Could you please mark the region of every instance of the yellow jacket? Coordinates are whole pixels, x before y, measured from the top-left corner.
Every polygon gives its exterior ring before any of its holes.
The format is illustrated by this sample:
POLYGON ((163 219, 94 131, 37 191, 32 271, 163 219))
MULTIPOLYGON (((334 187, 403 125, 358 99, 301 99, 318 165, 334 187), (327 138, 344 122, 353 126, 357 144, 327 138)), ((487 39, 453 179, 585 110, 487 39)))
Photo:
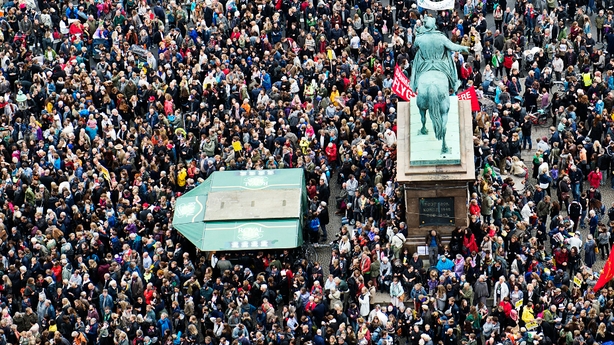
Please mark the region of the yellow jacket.
POLYGON ((310 143, 309 141, 305 139, 301 139, 301 142, 300 140, 299 145, 301 149, 303 154, 307 154, 307 149, 310 145, 310 143))
POLYGON ((336 98, 340 96, 340 94, 338 90, 335 90, 331 92, 330 97, 331 103, 332 101, 335 106, 338 106, 339 104, 336 100, 336 98))
POLYGON ((526 306, 523 308, 522 319, 526 324, 535 320, 533 309, 526 306))
POLYGON ((187 173, 186 169, 184 168, 182 168, 178 174, 177 177, 177 184, 179 187, 183 187, 186 185, 187 173))

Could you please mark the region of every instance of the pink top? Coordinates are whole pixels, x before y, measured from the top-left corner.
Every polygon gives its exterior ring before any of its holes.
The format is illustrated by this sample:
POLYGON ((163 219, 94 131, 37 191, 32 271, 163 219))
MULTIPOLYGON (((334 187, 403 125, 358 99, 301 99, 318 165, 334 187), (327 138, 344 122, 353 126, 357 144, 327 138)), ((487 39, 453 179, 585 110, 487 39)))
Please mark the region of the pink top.
POLYGON ((164 109, 165 113, 167 116, 172 114, 174 110, 173 100, 166 100, 164 103, 164 109))

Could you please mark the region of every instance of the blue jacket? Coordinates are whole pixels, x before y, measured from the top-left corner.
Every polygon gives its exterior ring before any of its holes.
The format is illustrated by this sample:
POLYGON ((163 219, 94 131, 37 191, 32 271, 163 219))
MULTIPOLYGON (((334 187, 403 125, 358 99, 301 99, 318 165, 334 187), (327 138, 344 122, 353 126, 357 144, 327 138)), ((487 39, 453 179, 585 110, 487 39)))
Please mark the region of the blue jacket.
POLYGON ((326 343, 321 335, 315 335, 313 339, 315 345, 325 345, 325 343, 326 343))
POLYGON ((451 271, 453 269, 454 265, 453 261, 451 260, 446 259, 445 263, 442 259, 440 259, 437 264, 436 267, 438 270, 438 271, 442 272, 445 270, 449 270, 451 271))
POLYGON ((160 329, 160 334, 164 335, 166 330, 171 330, 172 332, 172 325, 169 318, 164 318, 166 319, 161 319, 157 321, 158 326, 160 329))
POLYGON ((65 14, 66 12, 66 17, 69 19, 79 19, 78 13, 78 9, 77 8, 73 6, 72 11, 69 6, 68 9, 67 7, 65 14))
POLYGON ((264 73, 262 80, 262 84, 266 91, 268 92, 272 87, 270 75, 268 73, 264 73))
POLYGON ((104 312, 106 306, 112 309, 113 309, 113 298, 108 293, 106 297, 102 294, 100 295, 99 296, 99 308, 101 312, 104 312))
POLYGON ((315 231, 313 232, 319 231, 320 225, 319 219, 316 217, 310 221, 310 227, 311 231, 315 231))

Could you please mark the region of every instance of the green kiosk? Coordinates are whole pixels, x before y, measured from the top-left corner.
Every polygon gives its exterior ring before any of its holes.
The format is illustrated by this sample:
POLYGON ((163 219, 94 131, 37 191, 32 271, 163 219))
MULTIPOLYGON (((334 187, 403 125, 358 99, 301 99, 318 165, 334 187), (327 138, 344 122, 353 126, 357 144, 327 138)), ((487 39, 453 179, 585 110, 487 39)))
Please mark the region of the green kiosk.
POLYGON ((298 248, 303 244, 303 215, 308 206, 303 169, 280 169, 278 170, 232 171, 217 171, 201 184, 177 199, 172 226, 202 251, 226 252, 231 251, 253 251, 298 248))

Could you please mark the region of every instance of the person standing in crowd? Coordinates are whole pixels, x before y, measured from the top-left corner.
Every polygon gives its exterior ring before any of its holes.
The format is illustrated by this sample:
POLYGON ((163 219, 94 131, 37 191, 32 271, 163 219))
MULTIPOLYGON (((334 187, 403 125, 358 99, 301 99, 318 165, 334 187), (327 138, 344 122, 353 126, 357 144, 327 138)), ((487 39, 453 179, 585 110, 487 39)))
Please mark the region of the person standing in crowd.
POLYGON ((439 234, 438 234, 436 230, 431 230, 426 237, 426 246, 428 247, 428 251, 429 263, 431 267, 436 265, 437 263, 440 250, 442 247, 441 238, 439 234))

